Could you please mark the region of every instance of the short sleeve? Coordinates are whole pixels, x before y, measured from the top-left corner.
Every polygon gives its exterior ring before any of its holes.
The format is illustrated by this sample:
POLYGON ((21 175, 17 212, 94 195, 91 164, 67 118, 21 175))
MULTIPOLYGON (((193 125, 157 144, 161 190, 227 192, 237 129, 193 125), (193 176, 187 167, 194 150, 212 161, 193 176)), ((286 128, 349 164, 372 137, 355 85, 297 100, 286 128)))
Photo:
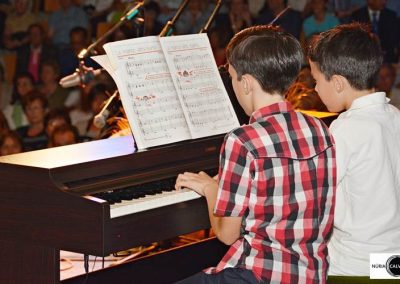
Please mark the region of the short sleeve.
POLYGON ((248 202, 251 186, 251 176, 250 172, 251 156, 241 141, 232 133, 226 137, 221 150, 220 163, 219 185, 216 205, 214 209, 214 214, 221 216, 230 216, 235 217, 242 216, 245 212, 248 206, 248 202))

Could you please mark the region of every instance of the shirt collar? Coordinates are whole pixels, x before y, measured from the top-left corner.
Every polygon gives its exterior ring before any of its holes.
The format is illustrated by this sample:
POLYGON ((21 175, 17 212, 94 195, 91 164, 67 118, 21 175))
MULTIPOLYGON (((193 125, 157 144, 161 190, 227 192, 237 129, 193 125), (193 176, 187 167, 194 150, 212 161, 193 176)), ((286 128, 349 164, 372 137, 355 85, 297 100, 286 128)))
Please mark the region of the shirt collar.
POLYGON ((373 105, 381 105, 385 104, 390 100, 386 98, 386 96, 385 92, 376 92, 368 95, 364 96, 358 98, 353 101, 349 110, 353 110, 362 108, 367 107, 373 105))
POLYGON ((381 11, 379 10, 373 10, 369 8, 368 9, 369 17, 372 23, 373 17, 374 12, 376 15, 377 21, 379 20, 380 14, 381 11))
POLYGON ((293 111, 293 107, 292 106, 289 102, 285 101, 281 102, 280 102, 269 105, 261 108, 253 112, 250 118, 250 123, 252 123, 256 121, 261 118, 265 117, 278 113, 293 111))

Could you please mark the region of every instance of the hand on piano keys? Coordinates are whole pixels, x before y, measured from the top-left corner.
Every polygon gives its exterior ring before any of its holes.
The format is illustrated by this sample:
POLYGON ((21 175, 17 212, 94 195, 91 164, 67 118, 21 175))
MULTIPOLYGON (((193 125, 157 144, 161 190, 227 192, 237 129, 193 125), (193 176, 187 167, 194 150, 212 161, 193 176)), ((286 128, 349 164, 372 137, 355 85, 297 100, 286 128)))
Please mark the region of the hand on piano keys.
POLYGON ((183 188, 188 188, 196 192, 202 196, 206 196, 206 191, 216 191, 218 187, 218 183, 217 179, 210 176, 204 172, 194 173, 187 172, 178 175, 175 186, 176 189, 179 190, 183 188))

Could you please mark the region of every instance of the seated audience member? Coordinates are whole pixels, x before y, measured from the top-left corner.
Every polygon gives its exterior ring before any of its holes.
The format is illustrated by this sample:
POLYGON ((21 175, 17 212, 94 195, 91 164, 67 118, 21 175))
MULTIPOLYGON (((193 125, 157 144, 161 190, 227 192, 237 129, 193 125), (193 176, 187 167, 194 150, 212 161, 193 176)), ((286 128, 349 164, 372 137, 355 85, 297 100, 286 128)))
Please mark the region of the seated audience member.
POLYGON ((395 12, 386 8, 385 5, 386 1, 380 0, 366 0, 367 4, 353 13, 351 17, 352 21, 370 24, 373 32, 379 37, 382 49, 384 53, 384 62, 389 63, 394 63, 398 61, 397 49, 399 45, 399 32, 400 27, 395 12))
POLYGON ((144 24, 144 36, 157 35, 159 35, 162 30, 163 26, 158 20, 158 16, 160 15, 160 7, 158 3, 154 1, 148 1, 144 6, 145 19, 144 24))
POLYGON ((17 154, 23 152, 23 147, 21 139, 15 132, 11 131, 12 132, 9 132, 0 139, 0 156, 10 155, 13 154, 17 154))
POLYGON ((3 112, 7 119, 10 129, 14 130, 19 127, 24 126, 28 124, 28 122, 22 107, 22 101, 30 92, 34 90, 34 81, 33 77, 29 72, 17 74, 14 80, 14 89, 10 103, 5 107, 3 112))
POLYGON ((226 64, 226 55, 225 51, 227 44, 228 46, 229 41, 233 35, 229 29, 222 27, 215 27, 210 29, 209 33, 209 37, 210 43, 213 53, 217 66, 220 66, 226 64))
MULTIPOLYGON (((74 27, 70 32, 70 41, 68 45, 59 53, 59 60, 58 60, 60 64, 61 76, 66 76, 71 74, 76 71, 79 66, 79 62, 78 55, 82 49, 88 47, 89 43, 89 37, 87 29, 82 27, 74 27)), ((94 67, 98 68, 98 66, 93 60, 88 57, 84 59, 85 67, 94 67)))
POLYGON ((39 79, 39 72, 42 61, 57 60, 58 57, 56 48, 52 45, 46 42, 46 35, 42 25, 38 24, 33 24, 29 26, 28 33, 28 43, 20 47, 17 51, 17 56, 16 73, 28 72, 31 73, 35 80, 35 83, 38 83, 39 79))
POLYGON ((9 128, 7 121, 3 113, 0 110, 0 141, 1 139, 4 135, 10 131, 9 128))
POLYGON ((360 8, 365 5, 366 1, 367 0, 328 0, 328 3, 329 11, 334 13, 341 23, 348 23, 350 20, 352 13, 360 8))
MULTIPOLYGON (((274 22, 274 25, 280 26, 281 28, 290 33, 298 39, 300 38, 300 34, 302 29, 302 20, 301 13, 290 8, 274 22)), ((265 6, 261 12, 256 23, 261 24, 270 24, 276 17, 280 13, 287 8, 286 0, 267 0, 265 6)))
POLYGON ((329 274, 336 275, 352 275, 367 276, 370 272, 370 253, 392 253, 400 251, 400 220, 399 216, 400 200, 400 150, 399 146, 400 132, 400 110, 388 104, 385 92, 377 92, 375 86, 382 61, 382 54, 378 38, 363 26, 357 23, 339 26, 324 33, 317 37, 309 49, 310 66, 316 82, 316 90, 330 112, 342 112, 336 120, 329 126, 335 141, 337 168, 337 190, 333 233, 328 245, 330 261, 329 274))
MULTIPOLYGON (((46 134, 48 138, 51 138, 52 134, 57 127, 64 125, 69 125, 71 124, 71 120, 68 113, 63 109, 52 109, 46 114, 45 121, 45 128, 46 134)), ((51 142, 51 139, 49 139, 49 142, 51 142)))
POLYGON ((16 131, 22 140, 24 150, 27 151, 37 150, 46 148, 48 142, 44 124, 44 119, 46 114, 47 108, 47 102, 46 98, 42 94, 37 91, 33 91, 33 92, 25 97, 23 101, 23 107, 27 118, 29 123, 27 126, 20 127, 16 131))
POLYGON ((90 140, 99 138, 99 136, 101 131, 102 130, 93 125, 93 120, 94 116, 98 114, 101 110, 104 103, 108 97, 107 93, 108 89, 106 85, 101 83, 95 83, 90 89, 87 98, 84 98, 84 102, 81 108, 70 111, 71 123, 78 129, 80 136, 90 140))
POLYGON ((72 0, 58 0, 60 4, 60 9, 51 13, 48 20, 49 30, 49 37, 55 45, 59 48, 60 52, 69 45, 69 38, 70 32, 73 28, 78 27, 82 27, 86 29, 89 27, 88 20, 88 16, 81 7, 75 5, 72 0))
POLYGON ((217 266, 178 282, 179 284, 198 283, 326 283, 328 264, 327 243, 332 231, 335 188, 335 151, 332 138, 325 124, 319 120, 295 111, 290 104, 284 100, 283 95, 296 77, 303 61, 303 53, 300 43, 289 33, 280 31, 272 26, 259 26, 243 30, 234 36, 227 48, 228 67, 236 95, 245 112, 251 116, 249 124, 235 129, 228 133, 221 148, 220 165, 218 178, 209 177, 205 172, 179 174, 175 185, 176 189, 190 188, 206 198, 211 226, 216 235, 221 241, 230 246, 228 251, 217 266))
POLYGON ((40 78, 41 84, 37 88, 40 92, 46 96, 48 102, 48 106, 50 109, 61 108, 71 108, 79 103, 79 93, 74 93, 70 96, 71 92, 71 88, 65 88, 61 87, 59 83, 60 77, 60 70, 58 62, 53 60, 43 61, 40 71, 40 78), (76 96, 73 99, 72 96, 76 96))
POLYGON ((95 38, 97 37, 97 27, 98 23, 102 22, 106 22, 108 14, 112 11, 113 5, 114 0, 81 0, 80 3, 83 9, 87 14, 89 18, 90 24, 90 28, 92 32, 92 37, 95 38))
POLYGON ((28 42, 28 34, 27 32, 30 25, 38 21, 38 19, 31 11, 31 7, 32 5, 31 0, 13 0, 13 9, 11 13, 7 17, 5 22, 4 39, 4 46, 8 49, 15 49, 22 46, 28 42))
POLYGON ((253 25, 253 20, 251 16, 248 4, 248 0, 233 0, 228 3, 228 13, 222 13, 218 14, 215 20, 217 27, 222 27, 226 28, 226 32, 232 36, 238 32, 244 29, 249 27, 253 25))
POLYGON ((50 143, 51 147, 56 147, 69 145, 74 144, 78 142, 78 132, 76 128, 71 125, 65 124, 54 129, 54 130, 51 136, 51 141, 50 143))
POLYGON ((400 88, 399 86, 395 86, 396 75, 397 71, 395 66, 391 64, 384 64, 380 67, 378 80, 376 85, 376 89, 379 91, 385 92, 388 98, 390 98, 390 103, 400 109, 400 88))
POLYGON ((2 64, 0 64, 0 111, 3 111, 6 107, 6 106, 10 104, 12 95, 12 87, 5 79, 5 75, 4 68, 2 64))
POLYGON ((187 8, 184 10, 176 23, 176 30, 178 34, 194 34, 199 33, 204 26, 208 19, 210 13, 211 13, 208 9, 208 5, 207 1, 201 0, 192 0, 187 4, 187 8))
POLYGON ((332 14, 327 11, 327 0, 311 0, 311 5, 312 15, 305 19, 303 23, 303 29, 305 38, 308 39, 313 35, 331 29, 339 24, 339 20, 332 14))

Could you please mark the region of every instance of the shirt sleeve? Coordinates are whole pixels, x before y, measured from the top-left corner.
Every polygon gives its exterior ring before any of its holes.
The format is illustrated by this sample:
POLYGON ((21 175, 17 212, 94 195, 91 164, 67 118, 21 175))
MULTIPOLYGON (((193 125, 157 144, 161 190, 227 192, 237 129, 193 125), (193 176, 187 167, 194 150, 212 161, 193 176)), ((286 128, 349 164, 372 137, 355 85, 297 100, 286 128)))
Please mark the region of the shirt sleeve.
POLYGON ((249 153, 241 141, 233 134, 229 134, 225 139, 221 152, 220 163, 220 176, 218 192, 216 204, 214 211, 215 214, 221 216, 230 216, 234 217, 243 216, 248 206, 248 202, 251 186, 251 177, 250 170, 251 158, 249 153))

